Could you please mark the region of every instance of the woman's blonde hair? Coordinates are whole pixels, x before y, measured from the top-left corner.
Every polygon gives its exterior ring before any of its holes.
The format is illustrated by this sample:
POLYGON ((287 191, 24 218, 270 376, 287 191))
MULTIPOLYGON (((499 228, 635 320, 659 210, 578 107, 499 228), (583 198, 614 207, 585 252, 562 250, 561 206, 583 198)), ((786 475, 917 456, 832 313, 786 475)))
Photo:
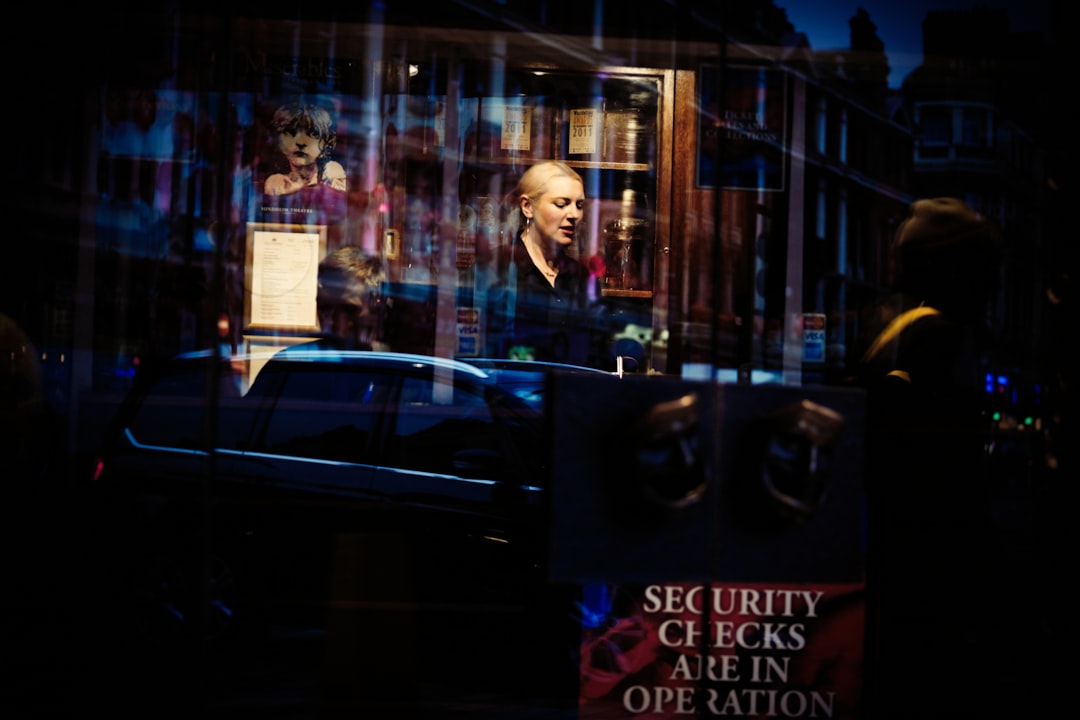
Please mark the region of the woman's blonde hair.
POLYGON ((565 177, 575 180, 584 186, 584 182, 580 174, 564 162, 556 160, 550 160, 535 164, 526 170, 512 191, 507 195, 506 203, 509 207, 508 216, 508 225, 514 230, 514 238, 521 234, 525 226, 525 219, 521 211, 521 197, 527 197, 534 203, 538 202, 552 178, 565 177))

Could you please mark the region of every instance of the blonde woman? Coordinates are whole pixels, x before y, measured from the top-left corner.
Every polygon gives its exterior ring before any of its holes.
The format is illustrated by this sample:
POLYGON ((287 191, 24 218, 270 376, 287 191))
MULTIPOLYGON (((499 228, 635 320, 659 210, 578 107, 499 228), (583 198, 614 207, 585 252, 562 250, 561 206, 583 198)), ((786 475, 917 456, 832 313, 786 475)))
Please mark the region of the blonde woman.
POLYGON ((514 232, 513 240, 504 250, 500 265, 505 293, 499 298, 503 305, 495 312, 496 324, 489 331, 500 355, 585 365, 593 358, 592 335, 587 310, 589 269, 579 260, 586 204, 583 179, 574 169, 560 161, 545 161, 530 167, 507 197, 509 226, 514 232))

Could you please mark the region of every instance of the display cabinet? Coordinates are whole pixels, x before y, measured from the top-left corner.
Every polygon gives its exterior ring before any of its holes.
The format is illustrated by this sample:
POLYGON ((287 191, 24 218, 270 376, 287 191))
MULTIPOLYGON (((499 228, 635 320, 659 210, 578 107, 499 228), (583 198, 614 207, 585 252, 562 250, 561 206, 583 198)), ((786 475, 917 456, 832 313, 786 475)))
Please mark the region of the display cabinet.
POLYGON ((454 288, 454 356, 494 354, 485 296, 498 280, 493 262, 514 239, 505 198, 528 166, 546 159, 562 159, 583 176, 587 200, 584 229, 576 238, 574 250, 591 271, 589 294, 593 307, 586 322, 601 318, 602 344, 634 325, 647 342, 652 333, 652 310, 664 285, 666 238, 661 221, 667 209, 658 192, 665 169, 663 106, 671 83, 668 71, 627 68, 588 71, 525 67, 498 70, 488 63, 441 66, 431 72, 436 92, 414 93, 415 80, 398 84, 403 93, 387 93, 382 100, 385 149, 382 182, 388 197, 382 248, 396 292, 407 297, 422 297, 438 288, 454 288), (462 328, 461 317, 476 322, 476 327, 462 328), (445 89, 437 76, 446 72, 445 89))

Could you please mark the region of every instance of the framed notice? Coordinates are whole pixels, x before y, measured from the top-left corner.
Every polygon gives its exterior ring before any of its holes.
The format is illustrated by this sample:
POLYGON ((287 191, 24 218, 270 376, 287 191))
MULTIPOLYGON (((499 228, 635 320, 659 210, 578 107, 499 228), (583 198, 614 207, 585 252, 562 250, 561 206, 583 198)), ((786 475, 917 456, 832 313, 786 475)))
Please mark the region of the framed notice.
POLYGON ((593 154, 597 152, 597 128, 599 124, 599 113, 594 109, 588 108, 570 110, 569 120, 568 154, 593 154))
POLYGON ((531 145, 530 141, 532 121, 532 107, 506 105, 504 109, 501 140, 501 149, 508 150, 529 151, 531 145))
POLYGON ((700 108, 696 183, 699 188, 717 188, 739 190, 781 191, 785 189, 785 139, 787 131, 786 74, 770 68, 745 66, 730 66, 722 69, 712 64, 701 67, 698 100, 700 108))
POLYGON ((325 225, 302 225, 263 223, 249 223, 247 230, 245 286, 245 328, 249 330, 304 333, 317 332, 319 328, 316 307, 319 263, 326 253, 327 230, 325 225))

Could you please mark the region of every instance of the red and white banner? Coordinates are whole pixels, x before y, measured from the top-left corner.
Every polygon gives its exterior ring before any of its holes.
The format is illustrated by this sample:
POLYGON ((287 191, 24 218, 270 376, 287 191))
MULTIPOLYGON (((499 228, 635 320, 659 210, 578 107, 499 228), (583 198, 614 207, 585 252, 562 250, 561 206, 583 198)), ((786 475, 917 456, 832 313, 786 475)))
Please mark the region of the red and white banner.
POLYGON ((725 583, 688 583, 654 584, 633 588, 611 586, 610 614, 599 627, 586 629, 582 643, 579 718, 595 719, 710 717, 768 718, 831 718, 852 720, 860 716, 864 652, 865 584, 725 583))

